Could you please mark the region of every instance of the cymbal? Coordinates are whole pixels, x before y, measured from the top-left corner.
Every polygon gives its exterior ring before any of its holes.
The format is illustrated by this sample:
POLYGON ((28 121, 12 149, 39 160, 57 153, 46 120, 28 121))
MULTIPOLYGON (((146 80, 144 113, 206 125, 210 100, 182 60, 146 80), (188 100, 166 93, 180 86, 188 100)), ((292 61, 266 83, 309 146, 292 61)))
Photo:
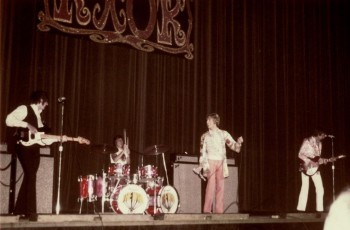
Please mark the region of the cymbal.
POLYGON ((167 152, 169 149, 169 147, 164 145, 153 145, 151 146, 150 146, 145 149, 143 154, 146 155, 159 155, 159 154, 167 152))
POLYGON ((99 144, 95 145, 92 145, 91 148, 93 152, 104 154, 109 154, 117 152, 117 148, 113 146, 105 144, 99 144))

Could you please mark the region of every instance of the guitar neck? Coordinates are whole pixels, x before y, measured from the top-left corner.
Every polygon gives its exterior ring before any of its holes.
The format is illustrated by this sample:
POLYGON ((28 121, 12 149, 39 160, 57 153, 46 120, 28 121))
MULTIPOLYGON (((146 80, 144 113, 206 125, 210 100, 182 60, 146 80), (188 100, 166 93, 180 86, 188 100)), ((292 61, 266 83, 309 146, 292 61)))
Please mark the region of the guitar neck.
MULTIPOLYGON (((59 141, 61 140, 61 136, 58 135, 44 134, 39 135, 42 137, 40 138, 47 139, 57 139, 59 141)), ((64 136, 66 137, 64 139, 68 141, 78 141, 73 137, 64 136)))
POLYGON ((342 156, 332 157, 328 159, 324 159, 324 162, 323 163, 325 164, 329 162, 333 162, 337 160, 338 159, 345 157, 346 156, 340 155, 342 156))

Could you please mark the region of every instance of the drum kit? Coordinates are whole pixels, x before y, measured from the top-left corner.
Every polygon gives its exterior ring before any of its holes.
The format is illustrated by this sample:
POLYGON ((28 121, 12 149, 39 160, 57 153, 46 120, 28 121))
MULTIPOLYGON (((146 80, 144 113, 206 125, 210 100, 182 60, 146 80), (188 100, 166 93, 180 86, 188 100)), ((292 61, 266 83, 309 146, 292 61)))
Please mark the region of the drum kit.
MULTIPOLYGON (((78 180, 80 189, 80 195, 78 200, 80 203, 80 208, 79 213, 81 214, 83 201, 92 202, 101 201, 102 214, 104 211, 105 203, 108 202, 107 205, 115 214, 145 214, 154 215, 162 213, 176 213, 179 206, 179 197, 175 188, 169 185, 167 171, 164 157, 164 153, 170 149, 166 146, 162 145, 154 145, 145 149, 143 155, 148 155, 153 156, 162 155, 167 184, 163 186, 164 178, 158 175, 158 168, 153 165, 138 166, 137 173, 130 175, 130 165, 126 164, 111 164, 108 168, 107 172, 102 171, 102 176, 92 175, 79 176, 78 180)), ((93 147, 95 151, 104 154, 110 154, 116 152, 116 149, 107 145, 97 145, 93 147)))

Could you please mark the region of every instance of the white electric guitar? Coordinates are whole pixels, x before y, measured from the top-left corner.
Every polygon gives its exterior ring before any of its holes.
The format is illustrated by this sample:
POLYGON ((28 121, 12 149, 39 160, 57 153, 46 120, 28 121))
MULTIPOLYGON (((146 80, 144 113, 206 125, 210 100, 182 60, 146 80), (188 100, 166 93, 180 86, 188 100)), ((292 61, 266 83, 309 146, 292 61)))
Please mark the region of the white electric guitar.
MULTIPOLYGON (((61 140, 61 136, 56 135, 52 135, 46 134, 43 132, 32 133, 31 131, 28 131, 28 135, 27 138, 19 140, 19 144, 20 143, 24 146, 30 146, 34 144, 38 144, 42 146, 50 145, 55 142, 59 142, 61 140)), ((77 142, 81 144, 85 144, 89 145, 90 141, 82 137, 69 137, 65 135, 62 136, 62 141, 65 142, 69 141, 73 141, 77 142)))
POLYGON ((320 165, 325 164, 329 162, 333 162, 337 160, 338 159, 344 158, 347 156, 345 155, 339 155, 339 156, 326 159, 322 158, 322 160, 320 157, 310 158, 310 162, 309 163, 305 163, 303 160, 299 159, 300 160, 300 164, 299 171, 304 173, 306 175, 311 176, 315 174, 318 170, 320 165))

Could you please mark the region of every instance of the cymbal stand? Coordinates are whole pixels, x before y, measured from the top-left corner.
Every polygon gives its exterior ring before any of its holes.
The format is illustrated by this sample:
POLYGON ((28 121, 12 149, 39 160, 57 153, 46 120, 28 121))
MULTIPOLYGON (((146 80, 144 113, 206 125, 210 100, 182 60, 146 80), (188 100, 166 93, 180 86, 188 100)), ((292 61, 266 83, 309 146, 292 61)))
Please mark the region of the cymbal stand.
MULTIPOLYGON (((332 193, 333 191, 332 195, 333 193, 333 203, 335 200, 335 161, 332 161, 332 190, 333 188, 332 193)), ((333 139, 335 138, 331 138, 332 148, 332 159, 334 159, 334 144, 333 139)))
POLYGON ((62 101, 61 104, 61 119, 60 136, 59 154, 59 162, 58 179, 57 195, 56 210, 56 211, 57 216, 60 212, 60 195, 61 177, 61 167, 62 161, 63 143, 63 130, 64 112, 64 101, 62 101))
POLYGON ((167 167, 166 166, 164 153, 162 153, 163 163, 166 175, 167 183, 168 186, 169 184, 168 175, 167 171, 167 167))
POLYGON ((157 209, 157 196, 156 189, 156 185, 154 185, 154 188, 153 201, 154 208, 153 213, 155 216, 157 209))
POLYGON ((104 213, 104 209, 106 198, 107 191, 105 190, 107 190, 106 177, 106 173, 104 172, 104 168, 102 171, 102 197, 101 202, 102 208, 101 206, 102 210, 102 213, 104 213))

